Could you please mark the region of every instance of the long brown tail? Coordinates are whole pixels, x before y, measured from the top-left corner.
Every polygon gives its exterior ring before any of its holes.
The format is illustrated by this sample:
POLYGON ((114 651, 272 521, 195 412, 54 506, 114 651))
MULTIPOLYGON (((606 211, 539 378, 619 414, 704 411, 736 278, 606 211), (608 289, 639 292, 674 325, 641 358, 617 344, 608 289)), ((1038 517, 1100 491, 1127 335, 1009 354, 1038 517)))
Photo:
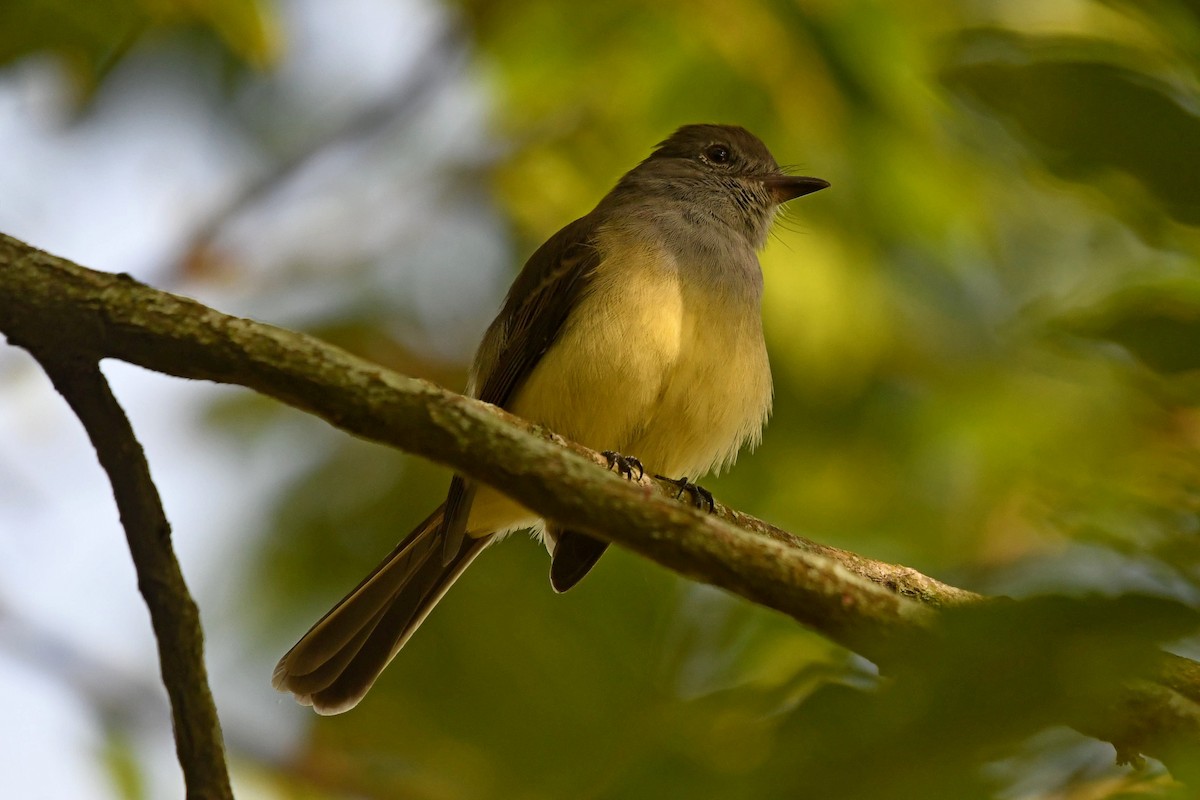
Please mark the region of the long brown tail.
POLYGON ((376 569, 323 617, 281 658, 274 671, 272 683, 277 690, 292 692, 300 703, 311 705, 320 715, 338 714, 354 707, 444 594, 489 542, 491 537, 465 538, 456 554, 443 565, 443 506, 434 512, 393 550, 376 569))

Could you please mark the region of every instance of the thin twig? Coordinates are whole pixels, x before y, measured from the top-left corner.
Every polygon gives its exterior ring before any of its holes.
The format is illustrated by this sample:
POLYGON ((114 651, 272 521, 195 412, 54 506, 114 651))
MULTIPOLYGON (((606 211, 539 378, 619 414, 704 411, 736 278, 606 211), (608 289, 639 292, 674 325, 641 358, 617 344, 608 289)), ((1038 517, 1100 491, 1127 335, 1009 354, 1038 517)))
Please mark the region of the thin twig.
POLYGON ((32 346, 30 350, 84 426, 111 484, 138 578, 138 586, 148 608, 158 647, 161 674, 171 705, 177 755, 183 771, 188 799, 203 800, 232 798, 219 721, 209 687, 203 657, 203 635, 197 607, 190 594, 172 548, 170 528, 141 446, 93 356, 51 351, 32 346))

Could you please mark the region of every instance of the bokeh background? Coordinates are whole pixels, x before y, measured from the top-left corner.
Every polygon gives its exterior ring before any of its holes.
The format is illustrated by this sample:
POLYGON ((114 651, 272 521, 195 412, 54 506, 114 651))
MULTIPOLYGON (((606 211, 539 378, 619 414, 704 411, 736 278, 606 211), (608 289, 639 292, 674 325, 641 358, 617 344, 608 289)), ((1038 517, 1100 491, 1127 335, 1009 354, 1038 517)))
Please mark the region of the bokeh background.
MULTIPOLYGON (((395 369, 461 390, 473 348, 523 259, 550 233, 588 210, 620 175, 681 123, 740 123, 763 137, 781 162, 829 180, 834 188, 792 204, 763 255, 766 326, 777 388, 774 417, 761 447, 707 485, 724 502, 813 538, 918 568, 959 586, 1026 599, 1006 618, 958 625, 959 648, 913 658, 903 691, 879 683, 872 665, 777 616, 616 551, 574 592, 553 596, 543 550, 519 536, 488 552, 447 598, 358 710, 321 720, 269 688, 274 660, 439 500, 449 477, 439 467, 359 441, 248 392, 168 379, 119 364, 105 365, 147 449, 207 631, 210 670, 241 798, 1087 798, 1178 795, 1160 765, 1117 766, 1111 747, 1056 724, 1064 705, 1089 703, 1088 682, 1122 676, 1151 642, 1196 657, 1190 611, 1200 600, 1200 6, 1193 0, 703 0, 580 4, 539 0, 221 0, 10 0, 0 5, 0 231, 95 268, 124 272, 224 310, 311 332, 395 369)), ((23 351, 2 349, 0 365, 0 797, 162 798, 183 796, 153 646, 108 489, 80 428, 23 351)))

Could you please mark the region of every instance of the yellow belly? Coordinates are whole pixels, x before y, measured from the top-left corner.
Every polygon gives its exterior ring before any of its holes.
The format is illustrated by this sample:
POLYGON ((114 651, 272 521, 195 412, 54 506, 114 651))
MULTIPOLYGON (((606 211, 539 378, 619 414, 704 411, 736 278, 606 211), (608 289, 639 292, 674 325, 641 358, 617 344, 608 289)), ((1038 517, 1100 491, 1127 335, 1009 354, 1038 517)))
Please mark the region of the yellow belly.
MULTIPOLYGON (((743 445, 757 443, 771 406, 772 389, 757 300, 726 303, 712 299, 713 291, 680 279, 680 270, 659 251, 641 249, 636 258, 617 268, 605 263, 557 339, 509 404, 511 411, 596 450, 614 450, 640 459, 649 472, 694 478, 731 463, 743 445)), ((470 528, 474 533, 528 524, 537 517, 497 494, 481 488, 471 515, 470 528)))

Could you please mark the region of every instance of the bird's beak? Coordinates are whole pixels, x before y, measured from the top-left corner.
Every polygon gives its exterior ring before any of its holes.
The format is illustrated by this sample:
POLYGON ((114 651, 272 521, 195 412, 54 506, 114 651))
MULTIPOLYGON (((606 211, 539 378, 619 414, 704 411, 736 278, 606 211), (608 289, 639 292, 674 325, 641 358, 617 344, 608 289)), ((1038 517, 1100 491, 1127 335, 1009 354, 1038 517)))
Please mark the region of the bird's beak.
POLYGON ((763 178, 763 184, 771 194, 776 203, 782 204, 797 198, 830 187, 829 182, 816 177, 777 175, 771 175, 763 178))

